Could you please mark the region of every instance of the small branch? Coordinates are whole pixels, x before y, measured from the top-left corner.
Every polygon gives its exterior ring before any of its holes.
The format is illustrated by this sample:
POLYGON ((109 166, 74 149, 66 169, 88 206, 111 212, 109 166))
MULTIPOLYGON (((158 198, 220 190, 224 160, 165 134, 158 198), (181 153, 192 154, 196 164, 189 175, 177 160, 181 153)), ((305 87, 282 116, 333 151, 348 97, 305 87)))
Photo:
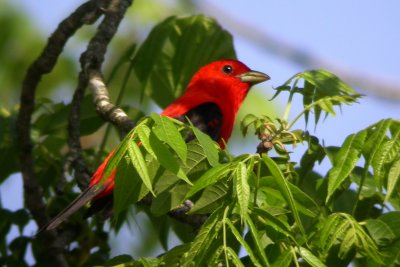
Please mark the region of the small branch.
MULTIPOLYGON (((90 1, 83 4, 79 7, 68 17, 60 23, 55 31, 50 37, 46 46, 39 57, 35 60, 29 68, 23 81, 20 100, 20 109, 17 120, 17 129, 19 149, 19 157, 24 187, 24 196, 25 204, 39 228, 47 223, 48 219, 46 211, 42 189, 38 182, 34 169, 34 158, 32 154, 32 145, 30 137, 31 131, 31 120, 34 109, 36 88, 43 75, 50 72, 53 68, 67 41, 75 32, 78 29, 85 24, 93 23, 100 14, 95 1, 90 1)), ((49 232, 42 236, 42 245, 46 247, 49 260, 57 266, 69 266, 63 254, 64 242, 61 237, 52 232, 49 232)))
MULTIPOLYGON (((71 105, 71 109, 69 117, 68 126, 68 144, 69 148, 68 155, 65 165, 70 166, 75 170, 74 176, 77 182, 78 186, 82 189, 86 188, 88 184, 91 174, 86 165, 82 153, 82 149, 80 141, 80 122, 81 104, 84 96, 86 85, 86 78, 81 71, 79 75, 79 80, 77 88, 74 93, 71 105)), ((69 169, 64 168, 66 172, 69 169)))
POLYGON ((198 231, 207 219, 209 217, 206 215, 201 214, 197 214, 189 215, 185 213, 189 212, 192 208, 194 204, 189 200, 187 200, 177 208, 168 212, 168 215, 172 218, 176 219, 176 220, 189 225, 193 228, 194 231, 198 231))

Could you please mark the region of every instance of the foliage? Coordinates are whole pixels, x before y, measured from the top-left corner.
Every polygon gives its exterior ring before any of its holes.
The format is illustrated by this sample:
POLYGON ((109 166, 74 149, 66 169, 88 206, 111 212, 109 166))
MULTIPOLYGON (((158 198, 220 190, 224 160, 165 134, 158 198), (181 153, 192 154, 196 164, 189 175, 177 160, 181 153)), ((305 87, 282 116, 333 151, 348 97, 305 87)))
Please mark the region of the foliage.
MULTIPOLYGON (((355 266, 396 266, 400 264, 400 232, 398 228, 400 220, 400 190, 398 181, 400 177, 400 120, 385 119, 347 137, 341 146, 327 147, 305 129, 294 129, 298 120, 304 118, 306 125, 312 115, 316 126, 321 123, 321 116, 335 115, 336 109, 356 102, 361 97, 337 77, 325 70, 313 70, 296 74, 281 86, 277 87, 275 96, 288 93, 288 102, 283 116, 277 119, 266 116, 247 115, 241 123, 243 135, 253 130, 262 141, 257 154, 232 155, 226 150, 222 150, 209 137, 192 126, 153 113, 149 116, 143 116, 141 110, 133 107, 126 107, 138 125, 125 137, 117 147, 105 170, 104 179, 116 168, 113 227, 117 231, 126 220, 130 206, 148 196, 152 197, 151 207, 142 207, 158 226, 158 239, 166 248, 168 231, 175 231, 182 242, 158 257, 134 259, 131 255, 122 255, 109 259, 108 233, 104 230, 100 218, 95 218, 88 223, 78 216, 61 226, 60 233, 68 233, 70 253, 66 259, 75 266, 103 265, 108 266, 216 266, 346 266, 352 262, 355 266), (176 222, 166 225, 166 214, 188 199, 195 203, 189 214, 207 214, 207 220, 195 234, 176 222), (304 144, 308 147, 299 162, 292 162, 287 146, 292 145, 294 151, 298 144, 304 144), (303 109, 292 121, 288 121, 292 103, 296 96, 301 98, 303 109), (325 177, 314 171, 314 166, 325 159, 330 160, 330 168, 325 177), (184 137, 192 132, 196 139, 185 144, 184 137)), ((140 92, 143 99, 150 98, 163 108, 181 94, 192 74, 201 66, 216 59, 236 57, 231 36, 214 19, 199 15, 186 17, 170 17, 153 28, 147 39, 136 49, 136 45, 131 46, 115 65, 109 80, 124 65, 129 65, 119 86, 122 98, 130 76, 135 76, 141 85, 140 92)), ((34 145, 35 169, 48 204, 48 213, 52 217, 77 195, 72 173, 66 173, 65 166, 69 104, 57 103, 47 97, 36 101, 32 137, 34 145)), ((12 211, 0 206, 0 265, 27 266, 24 256, 30 245, 38 265, 46 263, 45 251, 38 240, 31 237, 24 230, 32 219, 27 209, 12 211), (18 229, 18 235, 11 240, 8 236, 13 226, 18 229)), ((0 110, 0 164, 0 183, 19 170, 15 149, 16 139, 14 130, 16 110, 2 106, 0 110)), ((82 103, 81 135, 102 137, 103 121, 97 117, 88 94, 82 103)), ((97 152, 90 146, 84 149, 86 162, 94 169, 98 158, 105 158, 104 146, 97 152)))
MULTIPOLYGON (((397 248, 396 221, 400 218, 396 208, 388 208, 399 202, 397 185, 398 175, 400 121, 386 119, 347 137, 341 147, 323 147, 316 138, 305 131, 290 129, 294 122, 250 115, 243 121, 243 131, 247 132, 252 125, 258 135, 267 136, 278 156, 270 157, 265 154, 254 154, 232 157, 228 151, 220 151, 207 136, 203 135, 185 146, 182 139, 186 131, 199 131, 173 120, 153 115, 143 120, 123 141, 117 151, 125 154, 116 159, 130 158, 129 148, 140 141, 143 145, 136 157, 136 161, 161 162, 158 166, 163 171, 155 171, 159 176, 137 175, 142 183, 155 186, 146 186, 145 192, 157 192, 151 210, 159 210, 159 199, 163 202, 164 213, 176 207, 186 199, 194 200, 194 206, 190 213, 210 214, 208 219, 193 239, 167 252, 146 266, 168 265, 177 261, 179 266, 224 264, 238 266, 248 265, 261 266, 290 265, 294 263, 302 265, 306 263, 312 266, 346 266, 350 263, 377 266, 390 262, 395 266, 399 256, 386 253, 397 248), (298 164, 291 161, 285 145, 307 142, 309 147, 298 164), (325 178, 313 172, 313 165, 326 157, 330 158, 332 167, 325 178), (193 163, 199 164, 215 153, 219 153, 219 161, 205 164, 193 174, 193 163), (342 201, 355 195, 356 199, 351 202, 351 208, 341 205, 342 201), (163 157, 174 159, 175 163, 163 164, 163 157), (157 154, 161 142, 165 146, 163 154, 157 154), (156 128, 169 129, 170 133, 154 131, 156 128), (239 254, 239 248, 245 249, 244 255, 239 254), (197 154, 197 160, 192 160, 192 154, 197 154), (164 193, 168 189, 168 202, 164 193), (359 161, 364 162, 362 167, 357 165, 359 161), (165 135, 173 140, 165 140, 165 135)), ((355 102, 360 96, 332 74, 325 71, 312 71, 297 74, 284 85, 276 89, 278 94, 289 90, 290 101, 295 93, 309 99, 303 101, 304 109, 295 120, 303 116, 307 121, 309 112, 314 111, 316 123, 321 112, 334 115, 333 107, 355 102), (304 78, 304 87, 297 86, 304 78), (292 86, 286 86, 294 80, 292 86)), ((131 198, 140 199, 140 195, 116 190, 117 202, 129 204, 131 198)), ((137 188, 137 180, 124 180, 124 188, 137 188)), ((140 173, 132 160, 129 173, 140 173)), ((144 259, 131 262, 132 266, 142 266, 144 259)), ((113 169, 116 162, 106 168, 113 169)), ((123 209, 118 204, 118 212, 123 209)))

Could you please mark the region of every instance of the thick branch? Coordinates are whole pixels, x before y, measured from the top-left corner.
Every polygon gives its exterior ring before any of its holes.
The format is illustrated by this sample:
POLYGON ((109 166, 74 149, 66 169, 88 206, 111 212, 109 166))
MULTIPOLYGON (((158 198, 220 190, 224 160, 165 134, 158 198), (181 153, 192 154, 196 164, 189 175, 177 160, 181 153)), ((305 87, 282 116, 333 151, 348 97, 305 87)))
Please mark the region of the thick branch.
POLYGON ((100 73, 96 71, 91 71, 89 81, 89 85, 92 91, 97 111, 106 119, 118 127, 123 133, 123 135, 127 134, 134 126, 134 121, 130 120, 126 113, 121 109, 112 104, 110 100, 108 91, 104 83, 104 81, 100 73))
MULTIPOLYGON (((30 137, 31 129, 31 120, 34 109, 36 88, 43 75, 50 72, 53 68, 67 41, 82 25, 94 22, 100 14, 95 1, 90 1, 83 4, 79 7, 67 18, 60 23, 55 31, 50 37, 46 46, 43 50, 41 54, 32 64, 28 69, 22 85, 22 90, 20 100, 20 110, 17 121, 17 129, 19 148, 19 156, 24 187, 24 194, 25 204, 35 221, 39 227, 43 226, 48 220, 45 207, 42 189, 38 182, 34 169, 34 158, 32 154, 32 145, 30 137)), ((68 266, 63 254, 64 243, 61 237, 56 236, 54 232, 49 232, 42 236, 43 240, 42 244, 46 247, 46 251, 50 261, 58 266, 68 266)))

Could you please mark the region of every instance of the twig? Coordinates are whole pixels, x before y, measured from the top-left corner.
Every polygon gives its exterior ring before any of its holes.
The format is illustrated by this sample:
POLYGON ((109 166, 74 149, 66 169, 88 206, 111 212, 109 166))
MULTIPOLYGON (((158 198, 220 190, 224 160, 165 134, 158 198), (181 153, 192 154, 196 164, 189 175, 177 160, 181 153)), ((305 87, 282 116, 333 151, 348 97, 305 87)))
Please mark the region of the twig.
MULTIPOLYGON (((95 1, 90 1, 83 4, 79 7, 68 17, 60 23, 55 31, 50 37, 46 46, 43 50, 41 54, 32 64, 28 69, 22 85, 22 90, 20 100, 20 110, 17 120, 17 129, 19 148, 19 157, 24 187, 24 196, 25 204, 35 221, 39 227, 43 226, 48 220, 45 207, 42 189, 38 182, 34 169, 34 158, 32 154, 32 145, 30 137, 31 129, 31 120, 34 109, 36 88, 43 75, 50 72, 53 68, 67 41, 82 25, 94 22, 100 14, 95 1)), ((54 232, 49 232, 41 237, 43 240, 42 245, 46 247, 47 257, 52 265, 57 266, 69 266, 63 254, 64 242, 61 236, 57 236, 54 232)))
POLYGON ((200 228, 204 223, 208 217, 207 215, 199 214, 195 214, 189 215, 185 213, 189 212, 192 208, 194 204, 189 200, 187 200, 177 208, 173 210, 172 210, 167 214, 171 217, 183 223, 190 225, 193 229, 194 231, 198 231, 200 228))

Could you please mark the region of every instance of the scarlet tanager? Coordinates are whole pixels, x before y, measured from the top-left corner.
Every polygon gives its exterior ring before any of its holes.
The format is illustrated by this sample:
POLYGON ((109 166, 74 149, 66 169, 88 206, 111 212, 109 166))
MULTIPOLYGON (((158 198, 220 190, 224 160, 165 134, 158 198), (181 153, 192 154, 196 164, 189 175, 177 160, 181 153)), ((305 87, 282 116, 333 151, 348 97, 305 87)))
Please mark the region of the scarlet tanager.
MULTIPOLYGON (((260 72, 251 70, 244 64, 239 61, 233 60, 221 60, 208 64, 195 73, 186 89, 185 93, 177 99, 162 112, 161 115, 172 117, 187 123, 187 118, 195 126, 219 143, 220 147, 224 148, 224 142, 227 142, 231 135, 236 115, 239 108, 246 96, 251 86, 271 78, 267 75, 260 72)), ((50 230, 55 228, 75 212, 87 203, 92 201, 92 206, 98 205, 104 207, 106 200, 111 200, 114 187, 114 183, 115 169, 112 173, 103 183, 102 181, 102 175, 109 160, 113 153, 111 152, 98 168, 92 177, 88 188, 81 193, 73 202, 47 224, 41 230, 50 230), (94 185, 102 182, 102 189, 98 191, 94 185)))

